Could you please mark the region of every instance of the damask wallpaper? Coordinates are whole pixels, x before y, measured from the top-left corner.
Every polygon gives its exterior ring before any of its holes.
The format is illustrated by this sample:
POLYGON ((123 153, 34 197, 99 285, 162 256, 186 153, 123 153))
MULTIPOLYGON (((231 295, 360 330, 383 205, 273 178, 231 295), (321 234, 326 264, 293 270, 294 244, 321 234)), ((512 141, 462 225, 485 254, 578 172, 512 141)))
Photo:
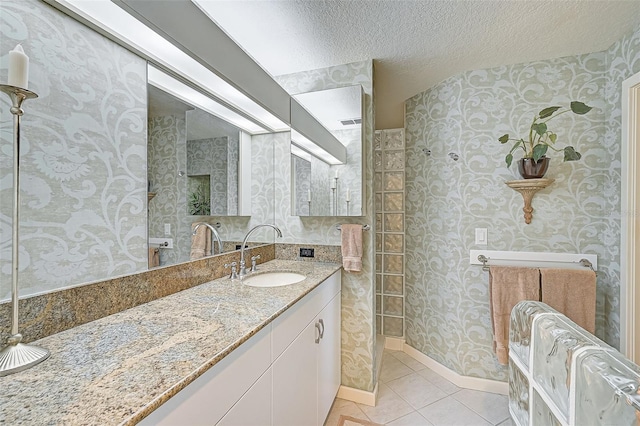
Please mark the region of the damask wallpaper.
POLYGON ((149 118, 148 159, 148 174, 151 185, 151 190, 157 195, 149 201, 148 216, 148 227, 149 237, 154 238, 170 237, 174 239, 174 249, 160 249, 160 266, 173 264, 189 260, 190 245, 191 241, 189 235, 190 223, 187 219, 187 210, 186 201, 187 186, 186 175, 180 176, 180 171, 186 170, 186 122, 184 114, 149 118), (167 236, 164 231, 164 224, 169 224, 172 232, 167 236))
MULTIPOLYGON (((146 61, 38 0, 3 0, 0 4, 0 51, 4 53, 0 63, 0 80, 6 81, 8 60, 6 53, 20 43, 30 58, 30 88, 40 97, 25 102, 22 122, 21 155, 20 270, 19 284, 21 296, 58 289, 94 280, 143 270, 147 267, 146 235, 147 176, 146 163, 146 61)), ((0 96, 1 147, 0 152, 0 300, 9 298, 11 278, 12 119, 7 95, 0 96)))
MULTIPOLYGON (((275 172, 274 151, 276 146, 290 142, 289 132, 284 132, 251 136, 251 217, 216 216, 211 218, 210 222, 220 222, 222 226, 218 230, 223 241, 242 241, 246 233, 255 226, 261 224, 276 224, 275 215, 275 202, 280 203, 281 196, 276 190, 274 176, 275 172)), ((275 233, 272 229, 265 228, 255 231, 250 238, 249 242, 281 242, 281 239, 274 240, 275 233)), ((291 160, 287 158, 286 163, 290 166, 291 160)), ((283 227, 283 235, 287 235, 283 227)))
POLYGON ((293 214, 300 216, 308 216, 310 212, 311 202, 309 202, 309 192, 312 188, 311 181, 311 176, 312 168, 311 161, 292 155, 291 158, 292 164, 294 200, 294 209, 293 214))
POLYGON ((446 366, 463 375, 501 380, 507 380, 506 370, 498 365, 492 350, 486 273, 476 266, 469 265, 469 249, 594 253, 598 255, 597 335, 614 346, 619 345, 619 291, 620 93, 622 80, 640 69, 640 33, 636 33, 603 52, 467 72, 450 78, 406 101, 407 168, 406 281, 406 342, 446 366), (524 133, 534 114, 548 105, 566 105, 573 100, 581 100, 595 108, 585 116, 565 115, 552 122, 560 143, 573 144, 584 156, 579 162, 563 163, 561 156, 551 154, 552 164, 547 176, 556 180, 534 198, 534 220, 527 226, 522 217, 522 196, 504 185, 504 181, 518 178, 515 170, 508 170, 504 164, 505 149, 496 138, 505 133, 524 133), (488 228, 489 246, 475 246, 473 228, 488 228), (456 162, 448 153, 459 154, 456 162))
MULTIPOLYGON (((365 113, 364 120, 365 138, 364 161, 365 167, 362 175, 366 190, 363 204, 366 214, 361 217, 303 217, 291 216, 290 171, 291 166, 289 141, 276 144, 275 163, 282 166, 276 169, 276 222, 286 233, 282 240, 287 243, 303 243, 329 245, 341 245, 340 234, 335 225, 341 223, 357 223, 374 225, 373 202, 373 178, 372 155, 374 125, 373 118, 373 65, 371 60, 277 77, 275 79, 291 94, 295 94, 358 84, 362 84, 365 94, 365 113)), ((363 243, 363 271, 359 273, 343 273, 342 280, 342 385, 372 392, 375 385, 375 336, 374 279, 375 263, 374 252, 375 236, 373 232, 365 232, 363 243)))

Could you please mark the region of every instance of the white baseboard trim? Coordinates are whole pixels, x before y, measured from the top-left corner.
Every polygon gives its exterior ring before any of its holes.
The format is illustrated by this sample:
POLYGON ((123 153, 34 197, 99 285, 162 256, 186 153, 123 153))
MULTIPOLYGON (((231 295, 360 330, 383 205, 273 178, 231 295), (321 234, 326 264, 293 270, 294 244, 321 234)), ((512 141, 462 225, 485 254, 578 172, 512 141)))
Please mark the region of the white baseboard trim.
POLYGON ((469 389, 506 395, 508 395, 508 383, 492 380, 467 376, 463 376, 453 371, 436 361, 414 348, 405 343, 402 349, 408 355, 450 381, 459 387, 469 389))
POLYGON ((378 392, 378 385, 377 382, 373 392, 364 391, 359 389, 349 387, 341 385, 336 396, 339 398, 370 406, 375 406, 378 392))
POLYGON ((384 344, 385 349, 395 350, 402 351, 405 343, 405 340, 401 338, 387 337, 385 337, 385 346, 384 344))

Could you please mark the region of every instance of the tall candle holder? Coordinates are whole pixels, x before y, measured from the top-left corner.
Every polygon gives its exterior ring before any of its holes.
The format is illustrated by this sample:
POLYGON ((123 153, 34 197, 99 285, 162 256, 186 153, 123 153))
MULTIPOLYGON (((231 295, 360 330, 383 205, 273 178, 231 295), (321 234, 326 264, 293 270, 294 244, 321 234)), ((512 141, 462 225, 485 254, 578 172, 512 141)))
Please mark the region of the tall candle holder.
POLYGON ((334 186, 333 190, 334 190, 333 202, 334 216, 338 216, 339 215, 338 208, 339 206, 338 201, 339 193, 338 186, 338 182, 339 178, 334 176, 333 180, 334 180, 333 186, 334 186))
POLYGON ((25 370, 47 359, 51 353, 47 350, 39 347, 21 343, 23 337, 19 332, 18 305, 18 284, 19 224, 18 220, 19 216, 20 193, 19 180, 20 134, 20 128, 21 116, 25 113, 22 109, 22 103, 27 99, 38 98, 37 93, 16 86, 0 84, 0 90, 10 96, 12 105, 10 111, 13 116, 13 205, 12 228, 12 321, 11 336, 7 339, 6 346, 0 350, 0 376, 4 376, 25 370))

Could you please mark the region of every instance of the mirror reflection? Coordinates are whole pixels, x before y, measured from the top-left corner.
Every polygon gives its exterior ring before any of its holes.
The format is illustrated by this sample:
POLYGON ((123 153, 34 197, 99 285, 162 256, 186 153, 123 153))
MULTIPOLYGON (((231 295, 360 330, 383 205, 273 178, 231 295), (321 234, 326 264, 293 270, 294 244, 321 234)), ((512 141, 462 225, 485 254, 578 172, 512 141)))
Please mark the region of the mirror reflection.
POLYGON ((251 136, 229 123, 150 84, 148 88, 148 171, 149 193, 148 215, 149 267, 163 266, 191 260, 236 249, 237 238, 231 237, 233 227, 223 229, 217 218, 242 214, 249 216, 251 212, 250 182, 251 176, 251 136), (248 195, 242 193, 243 181, 240 169, 245 169, 249 182, 248 195))
MULTIPOLYGON (((291 158, 292 164, 292 211, 295 216, 362 216, 363 171, 362 138, 362 88, 358 85, 352 86, 295 95, 294 98, 329 131, 347 149, 347 163, 337 164, 317 149, 312 150, 305 147, 305 143, 297 138, 296 131, 292 132, 291 158)), ((291 125, 295 129, 296 123, 291 125)))

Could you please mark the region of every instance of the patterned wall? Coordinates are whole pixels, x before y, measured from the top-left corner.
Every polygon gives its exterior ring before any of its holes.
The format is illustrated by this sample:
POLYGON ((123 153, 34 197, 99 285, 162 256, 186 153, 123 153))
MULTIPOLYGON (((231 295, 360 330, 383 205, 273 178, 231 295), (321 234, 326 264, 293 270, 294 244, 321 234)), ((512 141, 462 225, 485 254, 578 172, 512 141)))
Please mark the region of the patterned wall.
POLYGON ((608 343, 619 348, 620 324, 620 288, 618 284, 620 280, 620 240, 621 224, 620 220, 621 206, 620 194, 621 190, 621 154, 620 150, 622 109, 621 104, 622 82, 636 73, 640 72, 640 29, 637 29, 634 33, 618 41, 607 50, 607 66, 604 90, 604 96, 606 108, 605 131, 603 141, 603 149, 610 161, 608 169, 604 175, 605 202, 604 206, 605 212, 604 229, 602 237, 606 257, 612 260, 605 266, 611 284, 607 289, 603 307, 604 313, 604 334, 609 337, 608 343))
POLYGON ((404 206, 405 190, 405 152, 404 129, 375 131, 374 154, 374 176, 376 223, 376 331, 387 336, 404 337, 404 278, 405 270, 404 251, 405 210, 404 206))
POLYGON ((237 209, 233 212, 229 211, 228 200, 228 182, 235 179, 237 182, 237 176, 232 176, 229 170, 230 159, 229 148, 231 143, 226 136, 220 137, 187 141, 187 176, 195 176, 208 177, 210 186, 210 211, 211 215, 220 215, 237 214, 237 209))
POLYGON ((299 216, 309 216, 311 204, 309 201, 309 192, 312 188, 311 183, 311 174, 312 168, 311 161, 293 155, 291 156, 292 164, 294 200, 294 207, 293 214, 299 216))
MULTIPOLYGON (((276 222, 286 232, 282 242, 291 243, 304 243, 328 245, 340 245, 340 233, 335 229, 335 225, 343 222, 375 225, 375 218, 373 212, 373 182, 372 151, 374 129, 373 114, 373 65, 371 60, 338 66, 277 77, 275 78, 289 93, 294 94, 339 87, 362 84, 365 94, 365 139, 364 162, 365 166, 363 175, 366 191, 363 204, 366 214, 361 217, 340 218, 332 217, 301 217, 291 216, 290 173, 291 164, 289 142, 283 141, 276 146, 276 163, 283 166, 276 169, 276 222)), ((363 244, 363 271, 359 273, 343 273, 342 282, 342 384, 367 391, 372 391, 375 384, 374 278, 375 263, 374 252, 375 236, 373 232, 365 232, 363 244)))
POLYGON ((149 118, 148 159, 148 174, 151 185, 151 190, 157 195, 149 202, 148 225, 149 238, 160 238, 165 237, 164 224, 171 224, 171 235, 167 236, 174 239, 174 249, 160 249, 160 265, 164 266, 189 260, 190 238, 186 238, 190 226, 186 218, 187 214, 186 199, 186 176, 180 176, 179 172, 186 169, 186 121, 183 113, 179 116, 173 115, 149 118))
POLYGON ((460 374, 506 381, 506 370, 498 365, 492 352, 486 273, 468 263, 469 249, 597 253, 599 262, 596 334, 615 347, 619 344, 619 277, 620 105, 619 96, 622 80, 640 68, 639 37, 638 31, 604 52, 468 72, 451 78, 407 101, 406 127, 407 137, 407 228, 406 337, 409 344, 460 374), (554 185, 535 195, 533 223, 525 225, 522 216, 522 198, 502 182, 519 177, 503 165, 505 149, 495 139, 505 133, 524 133, 534 113, 551 104, 567 104, 575 98, 595 107, 585 116, 566 115, 549 123, 559 134, 559 141, 571 141, 584 156, 580 162, 565 163, 556 155, 552 157, 552 167, 546 176, 555 179, 554 185), (474 246, 475 227, 489 229, 489 246, 474 246), (459 154, 458 162, 449 157, 450 152, 459 154), (426 156, 422 149, 431 149, 431 156, 426 156))
MULTIPOLYGON (((290 142, 290 132, 263 134, 251 136, 251 217, 218 216, 209 218, 209 222, 221 222, 221 227, 218 231, 223 241, 242 241, 246 233, 255 226, 261 224, 276 224, 275 214, 275 204, 282 202, 282 193, 280 188, 276 193, 274 170, 274 151, 276 147, 290 142)), ((272 229, 265 228, 255 231, 249 241, 254 242, 266 242, 273 243, 276 235, 272 229)), ((287 157, 286 162, 289 170, 291 159, 287 157)), ((287 188, 290 188, 290 180, 287 188)))
MULTIPOLYGON (((40 98, 25 101, 21 145, 20 296, 49 291, 94 280, 143 270, 147 267, 146 235, 147 176, 146 165, 146 62, 88 28, 40 1, 32 0, 3 0, 0 4, 0 46, 1 58, 0 81, 7 81, 8 52, 20 42, 30 58, 30 87, 40 98)), ((12 118, 7 95, 0 97, 1 142, 0 157, 0 299, 9 298, 11 277, 12 118)))

